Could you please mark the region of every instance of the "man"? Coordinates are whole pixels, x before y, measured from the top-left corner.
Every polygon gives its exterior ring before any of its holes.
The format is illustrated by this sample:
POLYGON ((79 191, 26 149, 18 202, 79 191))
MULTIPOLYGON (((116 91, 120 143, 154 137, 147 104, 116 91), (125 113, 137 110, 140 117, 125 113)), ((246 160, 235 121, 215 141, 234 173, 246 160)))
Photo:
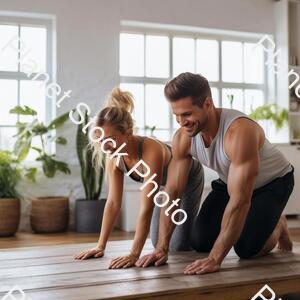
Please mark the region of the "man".
MULTIPOLYGON (((221 178, 212 182, 212 190, 205 200, 195 221, 190 239, 192 248, 199 252, 210 252, 207 258, 197 260, 185 268, 184 274, 203 274, 218 271, 222 262, 232 247, 240 258, 251 258, 268 254, 278 243, 281 250, 292 251, 292 246, 285 218, 281 215, 292 191, 294 184, 293 167, 284 157, 265 137, 263 129, 255 122, 242 113, 235 110, 218 108, 214 106, 208 81, 200 75, 189 73, 184 73, 169 81, 165 87, 165 95, 169 102, 178 122, 181 127, 175 134, 172 142, 173 156, 169 169, 168 181, 166 185, 166 190, 172 199, 180 198, 187 182, 186 175, 190 169, 191 155, 208 167, 216 171, 221 178)), ((170 219, 161 211, 159 235, 155 251, 151 254, 144 256, 137 261, 136 266, 144 267, 154 264, 158 266, 164 264, 168 258, 167 254, 170 239, 175 226, 170 219)))

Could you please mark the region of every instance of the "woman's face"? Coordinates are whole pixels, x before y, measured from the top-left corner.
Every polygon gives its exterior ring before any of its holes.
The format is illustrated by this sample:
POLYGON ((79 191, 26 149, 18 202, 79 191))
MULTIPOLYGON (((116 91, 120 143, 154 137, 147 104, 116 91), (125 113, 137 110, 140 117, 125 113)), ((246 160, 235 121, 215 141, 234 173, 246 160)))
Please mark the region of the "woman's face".
MULTIPOLYGON (((103 144, 103 148, 105 151, 109 151, 113 152, 117 149, 124 143, 126 143, 128 138, 128 134, 124 134, 122 133, 118 130, 111 126, 109 126, 105 125, 100 127, 104 130, 104 134, 103 138, 98 143, 103 144)), ((95 132, 95 139, 101 137, 101 133, 98 129, 98 133, 96 129, 95 132)))

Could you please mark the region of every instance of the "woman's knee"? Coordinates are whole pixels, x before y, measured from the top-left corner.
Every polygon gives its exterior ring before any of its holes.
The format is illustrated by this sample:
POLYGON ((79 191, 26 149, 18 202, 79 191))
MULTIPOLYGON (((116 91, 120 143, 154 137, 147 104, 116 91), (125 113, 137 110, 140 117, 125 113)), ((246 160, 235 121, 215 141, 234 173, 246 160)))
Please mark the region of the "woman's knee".
POLYGON ((157 244, 158 240, 158 235, 150 231, 150 237, 153 247, 155 248, 157 244))
POLYGON ((189 241, 181 240, 180 241, 176 241, 172 243, 172 241, 171 241, 169 249, 171 250, 169 251, 188 251, 192 250, 190 246, 190 245, 189 241))

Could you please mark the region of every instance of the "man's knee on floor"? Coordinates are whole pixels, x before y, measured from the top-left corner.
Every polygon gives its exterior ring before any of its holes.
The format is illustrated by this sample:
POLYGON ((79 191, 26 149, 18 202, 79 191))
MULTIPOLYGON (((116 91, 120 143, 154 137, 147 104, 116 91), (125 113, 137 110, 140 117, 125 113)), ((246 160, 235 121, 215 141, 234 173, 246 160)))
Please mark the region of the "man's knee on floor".
POLYGON ((254 257, 254 256, 258 254, 259 250, 255 242, 248 242, 245 240, 241 241, 238 241, 234 246, 235 253, 242 259, 250 259, 254 257))

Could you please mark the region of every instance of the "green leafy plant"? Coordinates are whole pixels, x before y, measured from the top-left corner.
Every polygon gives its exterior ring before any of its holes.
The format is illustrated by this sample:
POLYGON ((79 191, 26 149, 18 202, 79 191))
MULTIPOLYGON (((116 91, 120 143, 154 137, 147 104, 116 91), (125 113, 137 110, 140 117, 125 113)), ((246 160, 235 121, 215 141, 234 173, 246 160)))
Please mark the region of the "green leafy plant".
POLYGON ((0 150, 0 198, 19 198, 19 196, 16 190, 16 186, 21 177, 21 170, 18 166, 19 162, 14 158, 12 153, 8 151, 4 151, 0 150))
POLYGON ((81 177, 85 192, 86 198, 88 200, 98 200, 100 196, 102 188, 105 170, 104 167, 105 156, 103 154, 101 167, 95 168, 93 164, 92 150, 89 146, 89 141, 88 134, 89 130, 87 129, 86 133, 83 132, 83 128, 88 122, 88 115, 86 110, 84 118, 84 122, 78 125, 76 140, 76 146, 78 158, 80 164, 81 170, 81 177))
POLYGON ((271 120, 273 121, 275 125, 277 130, 278 130, 283 127, 284 123, 288 121, 288 110, 283 108, 280 108, 276 103, 272 103, 270 104, 266 104, 262 106, 258 107, 254 110, 253 109, 249 117, 256 121, 261 120, 271 120))
MULTIPOLYGON (((14 152, 18 159, 18 161, 23 161, 27 156, 31 149, 39 153, 35 160, 41 162, 43 171, 46 177, 51 178, 55 176, 56 171, 60 171, 66 174, 70 174, 70 169, 66 163, 55 159, 56 155, 47 153, 47 145, 54 142, 58 144, 64 145, 68 142, 65 138, 58 136, 59 137, 53 135, 53 131, 63 125, 68 119, 69 113, 66 113, 56 118, 47 126, 42 122, 39 121, 37 117, 37 112, 33 109, 27 106, 17 106, 10 110, 11 115, 12 114, 32 116, 32 121, 28 122, 16 122, 17 132, 16 136, 17 138, 14 148, 14 152), (35 138, 39 138, 41 142, 41 147, 36 147, 32 146, 32 140, 35 138)), ((34 179, 37 171, 36 167, 31 169, 29 176, 34 179)))

